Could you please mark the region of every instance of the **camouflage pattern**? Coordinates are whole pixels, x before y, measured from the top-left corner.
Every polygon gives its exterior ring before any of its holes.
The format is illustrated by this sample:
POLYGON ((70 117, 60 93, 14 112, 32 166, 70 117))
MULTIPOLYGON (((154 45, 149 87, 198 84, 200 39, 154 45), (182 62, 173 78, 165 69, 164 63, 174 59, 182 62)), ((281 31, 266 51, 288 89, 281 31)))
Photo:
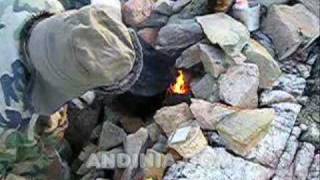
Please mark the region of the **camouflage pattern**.
POLYGON ((0 179, 4 172, 6 166, 12 162, 16 162, 17 158, 25 159, 29 159, 32 157, 26 157, 22 158, 20 155, 36 154, 40 164, 42 162, 39 157, 39 149, 31 147, 35 147, 34 136, 34 130, 33 128, 37 119, 37 115, 32 113, 30 107, 27 107, 24 101, 23 95, 26 90, 28 82, 28 73, 25 68, 19 54, 19 37, 20 31, 23 25, 28 18, 41 12, 46 11, 54 13, 64 11, 63 7, 58 0, 0 0, 0 63, 1 61, 0 70, 0 179))

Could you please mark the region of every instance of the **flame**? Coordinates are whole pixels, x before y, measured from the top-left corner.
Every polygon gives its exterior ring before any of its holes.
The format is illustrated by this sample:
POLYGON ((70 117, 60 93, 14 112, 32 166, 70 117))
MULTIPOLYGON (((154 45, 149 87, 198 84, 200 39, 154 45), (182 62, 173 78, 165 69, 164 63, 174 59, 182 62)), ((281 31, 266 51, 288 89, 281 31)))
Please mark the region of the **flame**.
POLYGON ((175 93, 173 94, 178 94, 185 95, 190 93, 190 87, 185 73, 181 70, 179 70, 178 73, 178 75, 176 79, 176 82, 170 86, 170 92, 175 93))

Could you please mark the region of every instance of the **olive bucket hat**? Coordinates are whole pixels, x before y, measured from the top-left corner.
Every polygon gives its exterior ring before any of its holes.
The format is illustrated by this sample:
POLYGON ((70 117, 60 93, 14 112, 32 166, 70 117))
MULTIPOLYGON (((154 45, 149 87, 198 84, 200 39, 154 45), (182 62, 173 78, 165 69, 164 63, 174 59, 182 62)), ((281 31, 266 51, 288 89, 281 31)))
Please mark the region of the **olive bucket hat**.
POLYGON ((88 90, 93 89, 99 89, 107 93, 113 94, 122 93, 128 90, 136 81, 139 77, 143 64, 142 49, 136 34, 122 23, 121 9, 107 4, 95 4, 76 10, 69 11, 51 16, 33 24, 30 36, 26 44, 26 65, 30 69, 32 82, 29 95, 31 104, 36 112, 40 114, 47 115, 52 113, 68 101, 80 96, 88 90))

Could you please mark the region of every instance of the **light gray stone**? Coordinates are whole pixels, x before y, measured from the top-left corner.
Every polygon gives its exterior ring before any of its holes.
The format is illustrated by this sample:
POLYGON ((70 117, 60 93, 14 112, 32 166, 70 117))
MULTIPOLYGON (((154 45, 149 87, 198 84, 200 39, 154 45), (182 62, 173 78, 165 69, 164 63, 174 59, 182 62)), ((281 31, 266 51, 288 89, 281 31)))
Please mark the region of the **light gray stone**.
POLYGON ((185 123, 193 119, 193 115, 189 107, 186 103, 182 103, 174 106, 170 106, 164 107, 157 111, 154 117, 155 121, 162 129, 166 134, 168 136, 178 128, 180 124, 185 123))
POLYGON ((267 106, 278 103, 285 102, 295 102, 295 97, 288 93, 284 91, 280 90, 266 90, 261 93, 259 101, 261 106, 267 106))
POLYGON ((175 67, 177 68, 181 68, 188 69, 200 63, 201 63, 201 61, 200 56, 201 52, 199 48, 199 44, 201 43, 196 43, 198 44, 193 45, 184 51, 183 51, 181 55, 176 61, 175 67))
POLYGON ((318 180, 320 176, 320 154, 316 154, 313 159, 313 161, 309 171, 308 178, 306 179, 311 180, 318 180))
POLYGON ((240 65, 236 65, 229 68, 226 73, 219 77, 219 89, 220 99, 229 104, 236 107, 245 108, 253 108, 257 107, 258 103, 258 97, 257 92, 259 84, 259 72, 258 67, 254 64, 242 64, 240 65))
POLYGON ((270 8, 267 16, 264 20, 262 24, 262 31, 269 35, 272 39, 277 50, 280 60, 282 60, 293 54, 299 47, 306 47, 310 45, 319 35, 319 19, 304 6, 301 4, 297 4, 293 6, 281 5, 275 5, 270 8), (299 16, 296 15, 299 14, 299 16))
POLYGON ((201 26, 206 36, 212 44, 217 44, 229 55, 233 57, 242 56, 241 52, 244 47, 249 41, 250 37, 249 36, 249 32, 245 26, 241 23, 232 18, 224 13, 217 13, 209 15, 200 16, 196 18, 198 22, 201 26))
POLYGON ((128 0, 122 7, 122 17, 124 18, 124 22, 127 24, 135 27, 142 23, 148 19, 152 12, 154 7, 154 3, 153 0, 128 0))
POLYGON ((99 140, 99 145, 98 145, 101 150, 107 150, 111 148, 119 145, 122 144, 125 139, 127 135, 124 130, 110 122, 106 121, 103 125, 99 140))
POLYGON ((200 81, 192 82, 191 85, 191 89, 193 94, 195 98, 203 99, 208 101, 211 102, 215 102, 219 101, 219 91, 218 82, 215 78, 208 74, 206 74, 206 75, 199 80, 200 81))
POLYGON ((255 180, 257 179, 262 180, 266 180, 272 177, 273 171, 260 165, 250 162, 238 157, 233 156, 227 152, 222 148, 215 148, 207 147, 205 150, 198 154, 189 161, 191 162, 179 162, 171 167, 168 171, 164 179, 165 180, 173 180, 171 179, 180 180, 213 180, 237 180, 245 178, 247 180, 255 180))
POLYGON ((280 158, 283 153, 289 137, 296 121, 298 113, 299 113, 302 106, 294 103, 279 103, 272 105, 276 113, 276 117, 272 123, 270 129, 265 137, 260 142, 246 157, 246 158, 275 169, 277 166, 280 158))
POLYGON ((281 76, 275 84, 276 88, 287 92, 295 96, 301 96, 303 93, 306 86, 306 80, 303 78, 293 74, 282 74, 281 76))
POLYGON ((271 88, 274 83, 279 77, 281 75, 281 71, 279 65, 267 50, 255 40, 251 39, 249 42, 248 46, 244 49, 243 53, 247 58, 247 62, 253 63, 257 65, 259 68, 260 75, 259 86, 261 88, 271 88))
POLYGON ((167 55, 175 57, 180 55, 181 52, 190 46, 201 40, 203 37, 203 33, 201 28, 199 24, 198 24, 193 20, 185 20, 178 23, 174 23, 168 24, 160 29, 156 43, 155 48, 161 52, 167 55))
POLYGON ((300 150, 297 152, 295 160, 293 166, 293 174, 294 178, 292 179, 306 180, 308 175, 309 169, 312 163, 314 155, 315 148, 312 144, 308 143, 303 143, 301 146, 300 150))
POLYGON ((225 117, 223 120, 219 122, 217 126, 217 130, 220 136, 227 142, 226 147, 231 150, 237 154, 244 156, 248 154, 260 141, 260 140, 264 138, 270 128, 270 126, 275 117, 275 111, 271 108, 269 109, 243 110, 241 110, 225 117))
POLYGON ((316 0, 297 0, 303 4, 312 12, 319 18, 320 18, 320 1, 316 0))
POLYGON ((263 5, 268 7, 272 5, 279 4, 284 4, 290 1, 288 0, 257 0, 257 2, 263 5))
POLYGON ((198 99, 192 99, 192 103, 190 107, 191 110, 198 123, 201 127, 202 129, 209 130, 215 130, 218 123, 219 122, 224 118, 229 115, 237 111, 236 109, 219 103, 212 104, 206 101, 198 99))

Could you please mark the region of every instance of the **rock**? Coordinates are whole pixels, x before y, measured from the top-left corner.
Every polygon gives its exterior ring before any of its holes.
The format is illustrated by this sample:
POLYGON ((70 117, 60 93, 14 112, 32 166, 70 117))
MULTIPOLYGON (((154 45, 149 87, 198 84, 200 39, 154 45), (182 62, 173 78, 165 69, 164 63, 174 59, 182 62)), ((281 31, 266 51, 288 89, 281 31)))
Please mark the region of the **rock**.
POLYGON ((158 33, 160 29, 158 28, 145 28, 143 29, 138 31, 138 34, 144 41, 152 46, 154 46, 158 35, 158 33))
POLYGON ((232 60, 228 58, 222 50, 216 47, 205 44, 200 44, 199 46, 199 50, 203 53, 200 53, 200 57, 201 61, 203 64, 205 71, 211 75, 216 78, 220 76, 219 75, 225 72, 226 70, 228 60, 230 63, 231 61, 232 60))
POLYGON ((260 78, 259 83, 259 87, 262 88, 271 88, 274 82, 278 79, 281 74, 281 72, 280 68, 278 64, 265 48, 257 42, 255 40, 251 39, 249 45, 245 48, 243 52, 246 56, 247 58, 247 62, 253 63, 257 65, 259 68, 260 78))
POLYGON ((147 129, 143 128, 140 128, 135 134, 131 134, 127 136, 125 141, 124 146, 125 153, 130 154, 131 160, 131 166, 130 166, 125 169, 121 178, 126 180, 133 179, 137 172, 139 172, 139 168, 135 167, 134 165, 138 163, 140 153, 144 153, 150 143, 150 140, 147 129))
MULTIPOLYGON (((5 179, 6 180, 26 180, 28 179, 22 176, 19 176, 12 174, 8 174, 5 179)), ((1 175, 0 178, 2 178, 1 175)))
POLYGON ((173 11, 173 7, 175 2, 170 0, 160 0, 156 2, 154 10, 155 11, 160 14, 161 14, 165 15, 170 16, 174 13, 173 11))
POLYGON ((197 124, 193 123, 190 127, 190 131, 189 131, 185 140, 176 142, 173 142, 172 139, 179 130, 179 128, 169 139, 169 147, 173 149, 177 152, 184 158, 190 158, 194 156, 196 154, 200 152, 205 149, 208 144, 206 139, 203 134, 200 128, 197 124))
POLYGON ((96 152, 98 150, 98 146, 95 145, 91 143, 89 144, 85 147, 83 149, 81 153, 79 154, 78 159, 82 161, 82 162, 87 160, 91 154, 96 152))
POLYGON ((167 15, 164 15, 156 12, 152 12, 150 16, 143 22, 141 24, 137 25, 137 27, 144 28, 160 28, 166 25, 168 21, 168 19, 169 19, 167 15))
POLYGON ((270 37, 268 36, 264 33, 262 31, 258 30, 259 31, 251 32, 251 35, 252 39, 256 40, 258 42, 269 52, 272 57, 275 57, 275 48, 273 43, 270 37))
POLYGON ((276 111, 276 116, 274 120, 271 124, 271 127, 266 136, 258 144, 246 157, 246 158, 258 163, 265 165, 274 169, 277 167, 280 158, 286 146, 287 142, 295 123, 297 116, 302 106, 294 103, 278 103, 271 106, 276 111))
POLYGON ((270 8, 267 16, 264 20, 262 24, 262 31, 269 35, 272 39, 277 50, 280 60, 282 60, 293 54, 299 47, 306 47, 310 45, 319 35, 319 19, 313 14, 304 6, 301 4, 297 4, 293 6, 281 5, 275 5, 270 8), (296 15, 299 14, 299 16, 296 15))
POLYGON ((177 0, 179 1, 175 1, 173 5, 173 9, 174 13, 178 13, 180 11, 187 5, 192 1, 190 0, 177 0))
POLYGON ((207 135, 207 138, 210 146, 215 147, 224 147, 228 144, 227 143, 217 132, 209 132, 205 135, 207 135))
POLYGON ((293 172, 294 178, 292 179, 299 179, 303 180, 307 179, 309 168, 311 165, 313 160, 315 148, 312 144, 307 143, 303 143, 300 150, 297 152, 295 160, 293 166, 293 172))
POLYGON ((290 1, 288 0, 257 0, 257 2, 261 3, 263 5, 268 7, 272 5, 279 4, 284 4, 290 1))
POLYGON ((284 91, 280 90, 265 90, 267 91, 263 91, 260 96, 260 100, 259 101, 261 106, 267 106, 278 103, 285 102, 295 102, 295 97, 288 93, 284 91))
POLYGON ((244 156, 248 154, 248 152, 258 144, 261 139, 263 139, 270 128, 271 122, 275 119, 275 114, 273 109, 259 109, 255 110, 242 110, 234 113, 226 117, 220 122, 218 123, 217 128, 219 134, 227 143, 227 147, 236 153, 244 156))
POLYGON ((275 84, 277 89, 280 89, 289 93, 295 96, 301 96, 303 93, 306 86, 306 80, 303 78, 296 76, 298 75, 290 74, 282 74, 278 80, 275 84))
POLYGON ((199 48, 199 43, 198 43, 194 45, 193 45, 184 51, 183 51, 181 55, 176 61, 175 67, 180 69, 183 68, 188 69, 200 63, 201 63, 201 61, 200 56, 201 52, 199 48))
POLYGON ((195 98, 203 99, 208 101, 211 102, 215 102, 219 101, 219 95, 218 82, 215 78, 208 74, 206 74, 206 75, 199 80, 199 81, 191 83, 191 89, 193 94, 195 98))
POLYGON ((318 123, 314 122, 312 123, 311 123, 307 129, 307 131, 302 134, 300 138, 301 141, 312 143, 314 145, 318 147, 316 148, 320 148, 320 125, 318 123))
POLYGON ((134 27, 137 26, 147 20, 148 18, 151 14, 153 10, 154 6, 154 1, 152 0, 128 0, 122 7, 122 17, 124 18, 124 22, 129 25, 134 27))
POLYGON ((316 154, 313 159, 313 161, 309 171, 308 178, 306 179, 311 180, 317 180, 320 176, 320 154, 316 154))
POLYGON ((177 129, 180 124, 187 122, 193 119, 193 115, 192 115, 191 111, 186 103, 184 103, 174 106, 172 106, 164 107, 157 111, 154 117, 155 121, 162 129, 166 134, 168 136, 170 136, 171 133, 177 129))
POLYGON ((216 125, 224 118, 229 115, 236 112, 237 110, 219 103, 212 104, 203 100, 197 99, 192 99, 192 103, 190 107, 191 110, 198 123, 201 127, 203 129, 210 130, 214 130, 216 129, 216 125))
POLYGON ((185 19, 191 19, 197 16, 203 15, 207 13, 208 11, 208 0, 191 0, 188 4, 181 9, 178 13, 171 16, 169 20, 169 23, 174 23, 177 21, 185 19))
POLYGON ((168 24, 160 29, 156 43, 156 49, 165 54, 174 57, 179 56, 181 52, 190 46, 201 40, 203 36, 202 30, 199 24, 198 24, 192 20, 185 20, 178 23, 174 23, 168 24))
POLYGON ((257 179, 262 180, 266 180, 271 178, 273 173, 272 170, 251 162, 243 160, 242 158, 236 157, 232 155, 227 152, 222 148, 215 148, 207 147, 205 150, 195 156, 188 162, 179 162, 170 167, 163 180, 173 180, 171 179, 180 180, 192 180, 196 179, 203 180, 215 179, 219 180, 223 180, 227 179, 232 180, 237 180, 245 178, 247 180, 255 180, 257 179))
POLYGON ((165 155, 157 152, 151 149, 148 149, 145 157, 143 163, 143 177, 146 179, 163 179, 163 177, 166 167, 168 167, 169 164, 171 159, 170 160, 170 155, 165 155))
POLYGON ((229 68, 226 73, 222 75, 219 79, 219 87, 220 99, 229 104, 236 107, 245 108, 253 108, 257 107, 258 103, 258 99, 257 92, 259 84, 259 74, 258 67, 253 64, 244 64, 240 65, 236 65, 229 68))
POLYGON ((140 128, 144 126, 144 122, 143 122, 142 118, 138 117, 134 117, 130 115, 127 115, 123 114, 123 116, 120 120, 120 122, 124 130, 129 133, 133 133, 140 129, 140 128))
MULTIPOLYGON (((286 146, 277 166, 276 171, 274 178, 274 180, 289 179, 293 179, 293 171, 292 164, 295 158, 296 153, 299 146, 299 142, 297 138, 298 138, 299 134, 296 134, 292 133, 289 138, 287 142, 286 146)), ((294 129, 293 131, 298 131, 294 129)))
POLYGON ((103 150, 107 150, 114 147, 119 145, 122 144, 125 139, 127 135, 124 130, 110 122, 107 121, 103 123, 103 126, 101 134, 99 140, 99 148, 103 150))
POLYGON ((215 14, 197 17, 197 21, 201 26, 206 36, 212 44, 218 44, 229 56, 234 57, 241 56, 241 52, 244 47, 249 41, 250 37, 249 36, 249 32, 245 26, 239 22, 227 15, 223 13, 217 13, 215 14))
POLYGON ((319 6, 320 8, 320 1, 314 0, 297 0, 303 4, 312 12, 319 18, 320 16, 320 11, 319 6))
POLYGON ((152 142, 156 142, 158 139, 161 133, 161 129, 160 128, 156 123, 153 123, 149 125, 145 128, 148 130, 148 133, 152 141, 152 142))
POLYGON ((157 143, 155 144, 153 144, 155 145, 151 148, 158 152, 165 153, 167 153, 168 150, 167 139, 165 136, 161 135, 159 135, 157 143))

